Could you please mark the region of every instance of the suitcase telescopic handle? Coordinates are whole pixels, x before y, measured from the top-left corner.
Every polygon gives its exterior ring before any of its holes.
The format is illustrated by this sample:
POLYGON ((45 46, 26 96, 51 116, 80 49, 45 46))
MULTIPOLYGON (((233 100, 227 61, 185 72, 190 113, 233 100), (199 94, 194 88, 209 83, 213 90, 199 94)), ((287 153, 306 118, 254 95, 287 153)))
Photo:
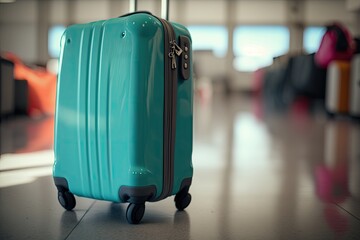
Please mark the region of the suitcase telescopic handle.
MULTIPOLYGON (((161 17, 164 19, 168 20, 169 18, 169 0, 161 0, 161 17)), ((130 0, 129 3, 129 12, 136 12, 138 7, 138 0, 130 0)))

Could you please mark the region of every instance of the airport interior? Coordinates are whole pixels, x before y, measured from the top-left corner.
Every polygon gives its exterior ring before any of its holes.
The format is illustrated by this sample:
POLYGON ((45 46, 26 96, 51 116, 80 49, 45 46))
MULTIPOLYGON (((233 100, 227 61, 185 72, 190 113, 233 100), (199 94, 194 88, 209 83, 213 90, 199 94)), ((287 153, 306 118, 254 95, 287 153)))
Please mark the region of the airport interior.
POLYGON ((220 240, 233 239, 298 240, 360 239, 360 0, 67 0, 0 0, 0 145, 0 239, 99 239, 220 240))

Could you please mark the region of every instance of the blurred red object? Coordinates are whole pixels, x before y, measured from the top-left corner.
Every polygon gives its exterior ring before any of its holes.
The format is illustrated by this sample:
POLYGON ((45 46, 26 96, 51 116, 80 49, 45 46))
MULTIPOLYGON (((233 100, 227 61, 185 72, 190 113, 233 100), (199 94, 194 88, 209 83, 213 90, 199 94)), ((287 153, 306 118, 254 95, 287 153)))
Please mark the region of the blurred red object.
POLYGON ((28 109, 28 113, 30 116, 43 115, 41 114, 53 115, 55 111, 56 87, 56 75, 49 72, 44 68, 38 67, 34 69, 27 66, 21 61, 21 59, 14 54, 10 53, 5 53, 3 57, 10 61, 14 62, 14 75, 15 79, 20 80, 27 80, 29 88, 28 109))
POLYGON ((264 79, 263 81, 265 74, 266 70, 265 68, 261 68, 256 70, 255 70, 252 77, 252 89, 255 94, 258 95, 262 94, 263 89, 264 79))

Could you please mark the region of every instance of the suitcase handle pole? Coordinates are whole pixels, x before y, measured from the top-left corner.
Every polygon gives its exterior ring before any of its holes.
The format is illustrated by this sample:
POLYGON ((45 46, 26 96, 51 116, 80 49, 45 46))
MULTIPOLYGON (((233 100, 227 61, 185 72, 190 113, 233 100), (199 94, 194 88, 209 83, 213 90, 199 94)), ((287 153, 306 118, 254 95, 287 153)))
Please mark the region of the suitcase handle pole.
POLYGON ((169 20, 169 0, 161 0, 161 17, 164 19, 169 20))
MULTIPOLYGON (((169 0, 161 0, 161 17, 164 19, 168 20, 169 18, 169 0)), ((138 1, 136 0, 129 0, 129 12, 136 12, 138 8, 138 1)))
POLYGON ((133 12, 137 11, 138 7, 138 3, 137 5, 138 1, 136 0, 130 0, 129 3, 129 12, 133 12))

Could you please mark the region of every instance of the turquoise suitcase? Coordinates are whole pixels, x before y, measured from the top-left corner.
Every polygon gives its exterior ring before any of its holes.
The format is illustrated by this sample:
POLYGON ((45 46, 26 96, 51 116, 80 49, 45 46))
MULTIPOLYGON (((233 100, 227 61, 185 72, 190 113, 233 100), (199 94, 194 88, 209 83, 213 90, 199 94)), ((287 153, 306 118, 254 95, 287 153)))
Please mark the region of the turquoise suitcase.
POLYGON ((118 18, 70 26, 62 36, 58 78, 55 121, 55 138, 54 147, 55 159, 53 171, 54 182, 58 190, 58 198, 61 205, 68 210, 72 210, 76 205, 74 195, 90 198, 115 202, 130 203, 127 209, 126 216, 129 223, 139 223, 143 217, 146 201, 158 201, 175 194, 175 205, 180 211, 188 206, 191 200, 189 192, 193 174, 192 159, 192 141, 193 91, 191 37, 187 29, 183 26, 154 16, 147 12, 135 12, 118 18))

